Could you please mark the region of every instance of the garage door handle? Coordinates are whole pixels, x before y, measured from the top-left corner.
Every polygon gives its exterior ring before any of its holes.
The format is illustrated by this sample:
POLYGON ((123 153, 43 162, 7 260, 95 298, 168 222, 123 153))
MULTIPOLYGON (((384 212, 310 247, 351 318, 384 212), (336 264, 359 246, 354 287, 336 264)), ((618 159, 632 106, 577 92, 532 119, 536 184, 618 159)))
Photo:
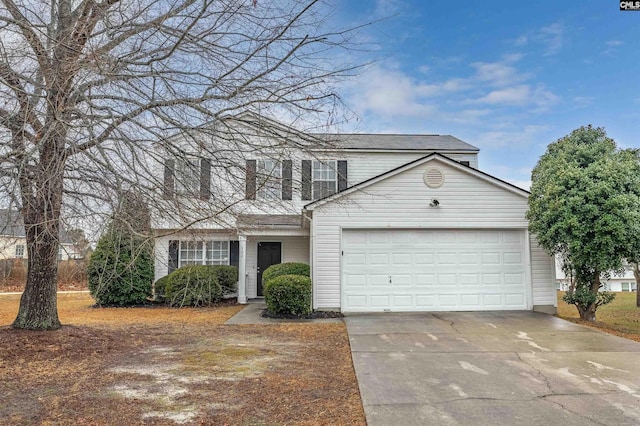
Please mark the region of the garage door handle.
POLYGON ((392 278, 389 274, 389 284, 392 284, 392 278))

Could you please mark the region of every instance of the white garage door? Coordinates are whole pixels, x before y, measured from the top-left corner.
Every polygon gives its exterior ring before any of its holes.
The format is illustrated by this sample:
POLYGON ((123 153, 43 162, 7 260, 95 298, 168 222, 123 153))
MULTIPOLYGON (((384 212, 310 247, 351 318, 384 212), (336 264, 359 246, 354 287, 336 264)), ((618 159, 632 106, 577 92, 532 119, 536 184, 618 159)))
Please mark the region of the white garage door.
POLYGON ((527 310, 525 262, 526 233, 521 230, 344 230, 342 238, 342 310, 346 312, 409 311, 527 310))

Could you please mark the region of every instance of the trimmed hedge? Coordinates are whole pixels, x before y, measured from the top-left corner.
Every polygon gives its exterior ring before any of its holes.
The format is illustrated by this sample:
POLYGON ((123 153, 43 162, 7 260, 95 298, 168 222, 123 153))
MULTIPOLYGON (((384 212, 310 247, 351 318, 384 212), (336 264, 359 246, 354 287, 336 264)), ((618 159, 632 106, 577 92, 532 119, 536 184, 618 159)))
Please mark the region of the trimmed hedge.
MULTIPOLYGON (((228 265, 207 265, 200 268, 207 268, 211 274, 217 275, 217 279, 222 291, 222 295, 224 296, 235 293, 237 289, 238 271, 237 267, 228 265)), ((172 276, 178 271, 181 271, 184 267, 175 270, 170 274, 163 277, 157 280, 154 285, 154 298, 161 301, 165 300, 165 294, 167 285, 172 276)))
POLYGON ((312 298, 312 285, 311 280, 308 276, 290 274, 278 276, 269 280, 266 284, 264 290, 265 301, 269 312, 278 315, 293 315, 298 316, 311 314, 312 310, 311 304, 312 298))
POLYGON ((238 272, 238 268, 234 266, 228 265, 213 265, 207 267, 211 268, 217 275, 219 284, 222 288, 223 295, 227 295, 237 292, 238 272))
POLYGON ((167 275, 155 281, 153 291, 154 299, 162 301, 165 297, 165 289, 167 284, 169 280, 170 275, 167 275))
POLYGON ((201 265, 184 266, 176 270, 171 273, 166 283, 164 291, 166 301, 169 306, 179 307, 188 306, 206 306, 222 300, 223 291, 218 279, 218 273, 211 266, 201 265))
POLYGON ((277 264, 272 265, 266 269, 263 273, 262 277, 262 281, 263 287, 272 279, 284 275, 300 275, 310 277, 310 268, 308 264, 304 263, 292 262, 287 263, 283 263, 277 264))

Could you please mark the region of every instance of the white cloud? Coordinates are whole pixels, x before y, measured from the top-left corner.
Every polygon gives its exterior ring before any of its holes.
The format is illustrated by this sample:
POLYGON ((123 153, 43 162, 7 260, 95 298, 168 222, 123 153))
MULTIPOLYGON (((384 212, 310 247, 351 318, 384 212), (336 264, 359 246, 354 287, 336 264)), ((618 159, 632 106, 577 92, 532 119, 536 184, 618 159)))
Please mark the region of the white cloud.
POLYGON ((403 2, 400 0, 376 0, 375 5, 375 16, 382 17, 388 17, 394 15, 398 13, 405 7, 403 2))
POLYGON ((571 99, 572 103, 575 108, 585 108, 591 105, 595 99, 594 97, 586 96, 576 96, 571 99))
POLYGON ((520 106, 530 106, 534 108, 533 112, 542 112, 558 102, 560 98, 540 84, 534 87, 527 84, 523 84, 495 90, 493 90, 483 97, 474 100, 466 101, 469 103, 475 103, 493 105, 520 106))
POLYGON ((378 113, 387 116, 422 117, 434 114, 438 109, 431 104, 436 97, 451 93, 464 91, 470 87, 470 83, 465 79, 454 78, 441 82, 428 84, 421 80, 414 78, 399 70, 382 67, 374 67, 360 76, 358 84, 352 85, 349 89, 352 101, 356 110, 361 113, 378 113))
POLYGON ((563 24, 558 22, 546 26, 526 33, 520 36, 514 41, 514 45, 520 47, 535 44, 539 44, 543 46, 545 56, 549 56, 557 54, 561 51, 565 44, 565 28, 563 24))
POLYGON ((606 56, 610 56, 618 52, 619 48, 623 45, 624 45, 624 42, 619 40, 611 40, 604 43, 605 48, 601 51, 601 54, 606 56))
POLYGON ((513 55, 506 55, 501 61, 493 62, 475 62, 470 65, 475 68, 476 72, 473 78, 488 83, 493 86, 504 86, 513 84, 528 79, 530 75, 519 71, 513 64, 514 64, 521 59, 521 55, 511 54, 513 55))
POLYGON ((512 105, 517 105, 521 106, 526 104, 530 98, 530 87, 527 85, 520 85, 492 91, 485 96, 474 101, 477 103, 483 103, 495 105, 497 104, 512 105))
POLYGON ((527 125, 522 128, 513 128, 513 126, 508 130, 494 130, 480 133, 473 143, 482 148, 492 148, 508 146, 514 148, 530 145, 538 141, 544 131, 548 130, 548 126, 540 125, 527 125))

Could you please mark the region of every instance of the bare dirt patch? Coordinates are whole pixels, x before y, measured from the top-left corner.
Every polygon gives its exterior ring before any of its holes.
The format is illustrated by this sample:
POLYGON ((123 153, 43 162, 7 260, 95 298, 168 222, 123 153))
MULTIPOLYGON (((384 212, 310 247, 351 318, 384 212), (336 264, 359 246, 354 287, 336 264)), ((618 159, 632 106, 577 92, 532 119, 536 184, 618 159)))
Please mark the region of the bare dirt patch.
POLYGON ((212 309, 118 308, 95 309, 87 296, 59 299, 60 317, 66 326, 56 332, 30 332, 15 330, 8 327, 14 316, 5 314, 11 310, 17 311, 17 301, 0 297, 0 350, 0 395, 4 396, 0 409, 0 424, 364 424, 364 417, 352 363, 347 335, 343 324, 296 324, 223 326, 224 322, 242 307, 226 306, 212 309))

